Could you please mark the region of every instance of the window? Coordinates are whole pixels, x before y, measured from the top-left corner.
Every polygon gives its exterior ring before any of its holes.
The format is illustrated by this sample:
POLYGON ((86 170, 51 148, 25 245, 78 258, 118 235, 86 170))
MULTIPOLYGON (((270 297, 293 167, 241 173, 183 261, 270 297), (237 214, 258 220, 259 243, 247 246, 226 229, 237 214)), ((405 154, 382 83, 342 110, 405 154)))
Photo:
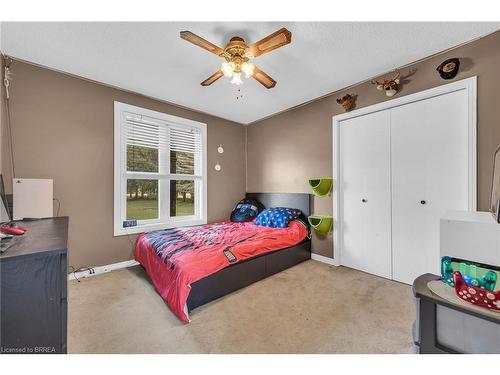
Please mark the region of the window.
POLYGON ((206 224, 207 189, 206 184, 206 125, 201 123, 121 103, 115 102, 114 122, 115 132, 114 155, 114 232, 115 236, 171 227, 206 224))

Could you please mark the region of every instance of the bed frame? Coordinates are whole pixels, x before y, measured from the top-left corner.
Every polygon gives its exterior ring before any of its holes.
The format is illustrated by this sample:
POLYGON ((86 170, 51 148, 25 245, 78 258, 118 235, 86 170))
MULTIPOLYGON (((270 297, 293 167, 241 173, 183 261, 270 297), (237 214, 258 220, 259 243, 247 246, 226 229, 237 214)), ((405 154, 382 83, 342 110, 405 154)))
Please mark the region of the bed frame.
MULTIPOLYGON (((307 237, 303 242, 291 247, 270 252, 229 266, 192 284, 191 289, 187 302, 187 306, 189 311, 270 276, 298 264, 311 258, 311 240, 307 237)), ((262 203, 266 208, 273 207, 287 207, 300 209, 304 215, 303 220, 308 223, 307 218, 310 214, 310 195, 294 193, 247 193, 245 197, 256 199, 262 203)))

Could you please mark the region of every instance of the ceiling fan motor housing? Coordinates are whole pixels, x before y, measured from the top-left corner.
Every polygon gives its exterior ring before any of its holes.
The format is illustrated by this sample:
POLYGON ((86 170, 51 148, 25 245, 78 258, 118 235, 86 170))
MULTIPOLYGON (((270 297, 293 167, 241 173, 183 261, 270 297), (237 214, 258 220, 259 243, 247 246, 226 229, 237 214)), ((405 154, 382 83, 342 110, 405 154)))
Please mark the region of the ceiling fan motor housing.
POLYGON ((241 64, 248 61, 249 59, 253 58, 248 46, 245 42, 243 38, 236 36, 230 39, 229 43, 225 46, 224 51, 224 56, 227 61, 235 63, 234 73, 241 73, 241 64))

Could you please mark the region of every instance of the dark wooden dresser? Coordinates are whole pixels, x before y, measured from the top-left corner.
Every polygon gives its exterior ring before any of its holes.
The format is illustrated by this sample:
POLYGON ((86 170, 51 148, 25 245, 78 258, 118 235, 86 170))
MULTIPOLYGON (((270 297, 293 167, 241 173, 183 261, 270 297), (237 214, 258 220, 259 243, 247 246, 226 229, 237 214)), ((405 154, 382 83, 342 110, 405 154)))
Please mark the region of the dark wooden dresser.
POLYGON ((59 217, 31 221, 19 222, 19 226, 27 228, 27 232, 23 235, 12 239, 13 243, 0 257, 0 352, 5 354, 24 353, 67 353, 67 255, 68 217, 59 217))

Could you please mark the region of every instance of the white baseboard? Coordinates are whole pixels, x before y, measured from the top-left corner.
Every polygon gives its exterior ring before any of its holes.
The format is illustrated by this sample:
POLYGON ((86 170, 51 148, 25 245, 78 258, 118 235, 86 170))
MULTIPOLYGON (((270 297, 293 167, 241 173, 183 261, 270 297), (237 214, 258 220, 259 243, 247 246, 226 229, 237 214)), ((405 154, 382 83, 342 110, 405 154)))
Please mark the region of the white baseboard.
POLYGON ((335 259, 323 256, 318 254, 312 253, 311 254, 311 259, 314 260, 331 265, 337 266, 339 265, 337 261, 335 259))
MULTIPOLYGON (((93 271, 87 270, 68 274, 68 280, 72 280, 90 277, 109 272, 120 269, 131 267, 140 264, 134 260, 129 260, 121 262, 97 267, 92 267, 93 271)), ((311 259, 324 263, 331 265, 338 266, 338 265, 335 259, 327 257, 312 253, 311 255, 311 259)))
POLYGON ((68 280, 80 279, 94 276, 112 271, 129 267, 134 266, 140 264, 134 260, 129 260, 117 263, 101 266, 96 267, 92 267, 92 271, 89 270, 73 273, 68 274, 68 280))

